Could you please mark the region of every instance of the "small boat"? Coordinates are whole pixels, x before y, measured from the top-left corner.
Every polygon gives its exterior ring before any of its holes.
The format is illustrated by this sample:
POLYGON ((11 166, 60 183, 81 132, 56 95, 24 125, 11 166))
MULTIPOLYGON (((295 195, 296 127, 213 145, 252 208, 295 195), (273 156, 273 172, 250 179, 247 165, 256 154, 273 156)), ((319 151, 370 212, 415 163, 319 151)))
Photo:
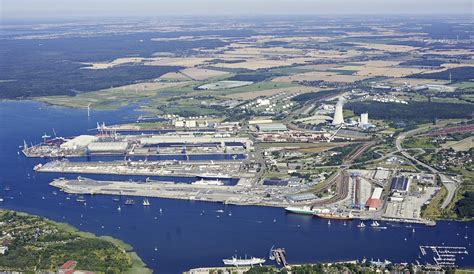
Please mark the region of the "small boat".
POLYGON ((160 208, 159 210, 161 214, 163 212, 164 211, 160 208))
POLYGON ((4 202, 4 199, 2 198, 0 198, 0 202, 4 202))
POLYGON ((86 201, 84 197, 83 196, 79 196, 76 200, 77 202, 81 202, 84 203, 86 201))
POLYGON ((363 222, 362 222, 356 227, 363 228, 366 226, 363 222))
POLYGON ((229 211, 228 216, 232 216, 232 212, 230 212, 229 211))
POLYGON ((330 219, 329 221, 328 219, 328 225, 332 224, 331 223, 330 219))
POLYGON ((415 233, 415 228, 413 228, 412 231, 412 233, 415 233))
POLYGON ((142 203, 143 206, 150 206, 150 203, 148 199, 146 198, 145 198, 142 203))
POLYGON ((218 213, 223 213, 225 211, 221 209, 216 211, 218 213))
POLYGON ((373 221, 371 225, 371 227, 379 227, 380 225, 377 221, 373 221))
POLYGON ((66 200, 70 200, 70 197, 66 197, 66 200))
POLYGON ((11 190, 9 186, 5 186, 4 190, 6 191, 10 191, 11 190))
POLYGON ((347 226, 347 223, 345 222, 342 224, 345 226, 347 226))
POLYGON ((133 205, 134 204, 134 200, 132 199, 128 199, 125 201, 125 205, 133 205))
POLYGON ((118 198, 114 198, 113 201, 115 202, 119 202, 121 200, 118 198))
POLYGON ((156 247, 155 246, 154 251, 158 251, 158 248, 156 247))
POLYGON ((117 209, 119 211, 121 211, 121 207, 119 205, 117 209))
POLYGON ((55 191, 52 192, 53 195, 57 195, 58 193, 55 191))

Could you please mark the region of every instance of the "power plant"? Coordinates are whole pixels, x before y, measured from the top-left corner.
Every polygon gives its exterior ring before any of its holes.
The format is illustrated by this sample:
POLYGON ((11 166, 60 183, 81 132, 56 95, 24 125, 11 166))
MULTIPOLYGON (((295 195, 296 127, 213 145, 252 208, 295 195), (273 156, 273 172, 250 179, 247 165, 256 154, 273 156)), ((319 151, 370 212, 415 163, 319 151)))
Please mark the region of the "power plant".
POLYGON ((343 104, 342 100, 338 100, 340 101, 336 104, 335 111, 332 123, 332 125, 340 125, 344 123, 343 112, 343 104))

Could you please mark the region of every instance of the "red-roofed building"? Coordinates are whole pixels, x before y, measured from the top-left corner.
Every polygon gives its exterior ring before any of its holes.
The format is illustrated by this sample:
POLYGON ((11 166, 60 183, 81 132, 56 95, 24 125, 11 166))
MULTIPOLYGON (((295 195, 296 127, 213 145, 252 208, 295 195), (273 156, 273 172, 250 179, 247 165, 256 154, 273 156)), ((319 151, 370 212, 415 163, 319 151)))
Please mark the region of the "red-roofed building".
POLYGON ((82 270, 77 270, 73 269, 77 266, 77 263, 79 262, 71 260, 66 262, 59 268, 59 269, 57 273, 60 274, 93 274, 93 272, 82 270))
POLYGON ((66 262, 59 268, 64 270, 69 269, 74 269, 76 267, 77 263, 77 261, 70 260, 66 262))
POLYGON ((368 210, 377 210, 381 208, 382 202, 380 199, 377 199, 369 198, 366 203, 365 206, 368 210))

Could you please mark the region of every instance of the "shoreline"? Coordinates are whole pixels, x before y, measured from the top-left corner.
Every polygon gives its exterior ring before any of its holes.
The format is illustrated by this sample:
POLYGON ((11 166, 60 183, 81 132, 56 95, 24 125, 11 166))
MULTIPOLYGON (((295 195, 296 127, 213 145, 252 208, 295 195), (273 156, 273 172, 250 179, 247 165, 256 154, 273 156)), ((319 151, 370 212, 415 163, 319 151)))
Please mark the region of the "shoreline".
POLYGON ((80 230, 74 226, 68 223, 55 221, 40 215, 32 214, 21 211, 14 210, 2 208, 1 207, 0 212, 11 212, 21 216, 35 218, 40 218, 44 222, 49 223, 55 226, 68 232, 76 234, 81 237, 93 239, 98 239, 109 242, 126 253, 130 260, 131 264, 130 269, 129 269, 123 273, 152 273, 152 270, 146 267, 146 265, 143 261, 134 250, 132 246, 121 240, 107 235, 99 236, 93 233, 80 230))

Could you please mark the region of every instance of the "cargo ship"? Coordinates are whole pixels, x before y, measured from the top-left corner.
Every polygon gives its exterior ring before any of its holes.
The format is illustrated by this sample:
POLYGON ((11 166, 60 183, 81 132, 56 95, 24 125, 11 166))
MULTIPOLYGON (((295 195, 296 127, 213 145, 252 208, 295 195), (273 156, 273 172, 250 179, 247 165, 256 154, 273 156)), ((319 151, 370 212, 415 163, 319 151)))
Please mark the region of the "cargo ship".
POLYGON ((289 206, 291 207, 286 207, 285 210, 292 213, 303 214, 308 215, 312 215, 318 212, 317 210, 313 209, 313 207, 311 206, 303 206, 299 207, 293 206, 289 206))
POLYGON ((223 262, 226 265, 230 265, 238 267, 239 266, 247 266, 260 265, 264 263, 265 261, 265 259, 253 257, 246 259, 248 258, 242 259, 243 258, 238 258, 234 256, 230 259, 224 259, 223 262))

